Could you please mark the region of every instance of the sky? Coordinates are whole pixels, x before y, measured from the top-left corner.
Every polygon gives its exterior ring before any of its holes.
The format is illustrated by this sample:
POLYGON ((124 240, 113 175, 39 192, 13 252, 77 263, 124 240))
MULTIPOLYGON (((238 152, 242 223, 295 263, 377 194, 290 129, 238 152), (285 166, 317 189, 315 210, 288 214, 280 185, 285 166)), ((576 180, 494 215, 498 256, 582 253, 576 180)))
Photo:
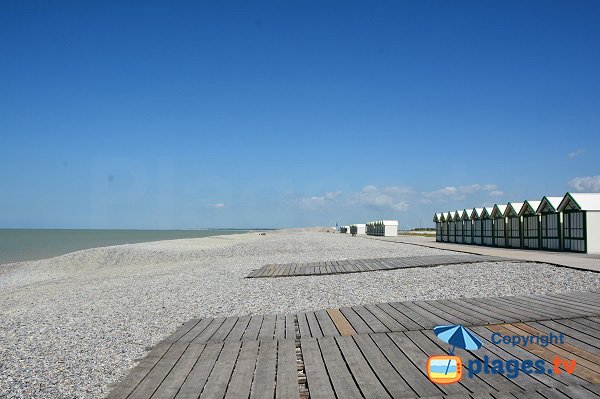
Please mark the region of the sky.
POLYGON ((431 226, 434 212, 565 195, 565 191, 600 191, 600 1, 455 1, 346 1, 201 2, 11 1, 2 2, 0 19, 0 228, 127 228, 160 229, 328 226, 397 218, 402 228, 431 226))

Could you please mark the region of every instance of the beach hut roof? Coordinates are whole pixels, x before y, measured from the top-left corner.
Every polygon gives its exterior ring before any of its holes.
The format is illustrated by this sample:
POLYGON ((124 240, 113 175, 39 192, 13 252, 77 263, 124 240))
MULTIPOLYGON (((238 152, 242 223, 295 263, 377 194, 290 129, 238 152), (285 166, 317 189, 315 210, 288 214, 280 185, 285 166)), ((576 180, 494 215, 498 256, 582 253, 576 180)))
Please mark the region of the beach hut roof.
POLYGON ((452 221, 453 219, 453 213, 450 211, 446 213, 446 220, 448 221, 452 221))
POLYGON ((505 217, 513 216, 518 216, 519 212, 523 205, 523 203, 513 203, 509 202, 507 205, 505 212, 505 217))
POLYGON ((478 219, 482 217, 483 209, 485 208, 473 208, 471 215, 471 218, 474 219, 478 219))
POLYGON ((494 218, 500 218, 504 216, 506 209, 507 205, 502 204, 495 204, 492 211, 491 216, 494 218))
POLYGON ((461 213, 457 210, 455 210, 453 214, 453 220, 455 220, 456 221, 461 219, 461 213))
POLYGON ((494 207, 492 206, 486 206, 485 208, 484 206, 482 213, 482 217, 491 218, 491 217, 493 210, 494 207))
POLYGON ((437 222, 441 221, 441 213, 435 213, 433 219, 433 221, 437 223, 437 222))
POLYGON ((472 214, 473 209, 464 209, 462 213, 462 219, 465 220, 469 220, 470 218, 471 212, 472 214))
POLYGON ((558 208, 559 211, 571 210, 592 211, 600 211, 600 193, 566 193, 558 208))
POLYGON ((533 215, 537 213, 538 208, 541 203, 541 201, 532 201, 526 200, 523 204, 519 212, 519 216, 528 215, 533 215))
POLYGON ((387 225, 398 225, 398 221, 396 220, 381 220, 382 224, 387 225))
POLYGON ((559 206, 561 202, 564 197, 548 197, 544 196, 538 207, 537 212, 538 213, 542 213, 557 212, 559 206))

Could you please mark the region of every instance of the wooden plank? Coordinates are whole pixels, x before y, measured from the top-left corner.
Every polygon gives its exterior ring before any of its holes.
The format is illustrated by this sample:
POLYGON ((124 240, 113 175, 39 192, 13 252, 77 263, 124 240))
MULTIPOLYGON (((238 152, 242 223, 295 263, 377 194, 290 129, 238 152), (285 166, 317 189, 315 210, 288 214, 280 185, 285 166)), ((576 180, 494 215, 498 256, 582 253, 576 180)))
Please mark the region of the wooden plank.
POLYGON ((505 323, 511 321, 515 319, 504 316, 472 303, 459 299, 448 299, 444 303, 451 307, 462 309, 468 309, 478 313, 483 317, 485 317, 487 324, 498 324, 505 323))
POLYGON ((386 356, 407 382, 419 395, 428 396, 439 395, 440 390, 445 394, 459 394, 466 393, 469 391, 460 384, 444 385, 437 385, 430 382, 427 377, 424 366, 427 362, 429 355, 424 352, 413 342, 406 336, 406 332, 396 332, 384 335, 378 334, 371 336, 386 356), (393 351, 386 352, 386 347, 382 345, 386 336, 391 340, 392 344, 398 348, 402 355, 393 351), (421 373, 427 383, 424 383, 417 373, 421 373), (422 389, 428 392, 438 392, 434 393, 421 394, 422 389), (392 358, 393 354, 396 358, 392 358))
POLYGON ((242 336, 242 340, 257 340, 259 334, 263 319, 263 315, 252 315, 247 327, 242 336))
POLYGON ((305 338, 300 341, 301 345, 307 381, 311 399, 330 399, 335 397, 322 356, 316 339, 312 338, 305 338))
POLYGON ((315 337, 322 337, 323 335, 315 315, 314 312, 306 312, 306 317, 308 324, 310 328, 310 336, 315 337))
POLYGON ((185 335, 199 323, 202 319, 195 318, 188 321, 178 328, 175 332, 165 339, 162 343, 168 344, 173 343, 177 341, 185 335))
POLYGON ((325 364, 327 368, 329 376, 335 392, 338 398, 362 398, 361 393, 352 376, 345 362, 333 337, 325 337, 318 339, 318 342, 323 358, 325 364))
POLYGON ((466 306, 460 306, 455 303, 448 300, 437 300, 433 301, 424 301, 435 307, 448 313, 455 313, 461 318, 467 321, 472 325, 495 324, 503 323, 502 321, 488 316, 472 309, 466 306))
POLYGON ((295 321, 296 317, 293 315, 286 315, 285 318, 285 330, 286 328, 285 337, 287 339, 296 339, 296 330, 295 321))
POLYGON ((338 330, 332 320, 329 316, 328 312, 324 310, 319 310, 314 312, 320 326, 322 332, 324 336, 340 336, 338 330))
POLYGON ((152 398, 156 398, 167 399, 174 398, 177 393, 183 384, 188 375, 200 357, 205 347, 205 344, 191 344, 184 352, 178 362, 174 366, 170 372, 152 396, 152 398))
POLYGON ((362 306, 355 306, 351 308, 360 316, 373 332, 377 333, 378 332, 389 332, 390 330, 370 312, 366 308, 362 306))
POLYGON ((238 317, 228 317, 221 325, 216 331, 210 339, 210 340, 214 342, 218 342, 225 341, 227 337, 230 333, 238 321, 238 317))
POLYGON ((487 300, 491 298, 462 298, 461 301, 468 303, 472 305, 478 306, 490 312, 494 315, 499 318, 503 318, 506 322, 525 321, 530 321, 534 319, 529 316, 527 316, 521 311, 520 313, 511 306, 503 306, 501 307, 497 304, 487 300))
POLYGON ((294 340, 280 340, 278 343, 278 351, 276 395, 277 398, 299 398, 297 366, 296 348, 294 340))
POLYGON ((286 316, 283 314, 277 314, 276 317, 274 338, 277 339, 285 339, 286 333, 286 316))
MULTIPOLYGON (((591 314, 595 314, 597 311, 600 315, 600 307, 595 309, 587 306, 588 305, 579 304, 572 301, 565 301, 559 298, 552 298, 551 300, 553 305, 560 307, 568 311, 573 315, 587 316, 591 314)), ((526 297, 531 301, 546 304, 547 302, 545 298, 535 297, 526 297)), ((568 317, 573 317, 572 315, 568 317)))
MULTIPOLYGON (((571 344, 590 353, 594 353, 598 352, 598 348, 594 346, 587 344, 587 343, 569 335, 565 335, 565 341, 567 341, 571 344)), ((541 331, 545 334, 549 334, 551 333, 555 334, 559 333, 554 329, 540 323, 536 322, 528 322, 527 325, 539 331, 541 331)))
POLYGON ((132 399, 146 399, 152 396, 152 395, 172 369, 188 346, 188 343, 174 343, 160 360, 133 391, 129 397, 132 399))
POLYGON ((328 309, 327 312, 332 320, 340 335, 347 336, 356 335, 356 332, 348 321, 344 316, 339 309, 328 309))
POLYGON ((226 318, 222 317, 212 319, 212 322, 197 336, 190 342, 195 343, 207 343, 214 334, 221 326, 225 321, 226 318))
POLYGON ((427 311, 437 315, 441 318, 447 320, 452 324, 459 324, 467 326, 473 324, 468 320, 469 318, 458 311, 452 312, 445 311, 444 309, 439 306, 423 301, 414 301, 413 304, 419 306, 427 311))
POLYGON ((432 328, 437 325, 437 323, 427 318, 421 314, 416 312, 410 308, 405 305, 406 302, 393 302, 388 304, 399 312, 404 315, 411 320, 424 328, 432 328))
POLYGON ((153 348, 139 364, 129 372, 123 380, 111 391, 107 397, 109 399, 127 398, 152 369, 160 360, 169 349, 172 344, 163 344, 161 343, 153 348))
POLYGON ((454 324, 447 319, 448 318, 443 318, 432 312, 412 302, 404 302, 402 305, 425 318, 435 325, 443 325, 454 324))
POLYGON ((391 306, 390 304, 386 303, 383 303, 374 305, 386 313, 404 327, 405 330, 416 330, 424 328, 412 320, 407 316, 391 306))
POLYGON ((396 320, 389 315, 378 307, 374 305, 365 305, 364 307, 380 322, 386 327, 388 331, 404 331, 407 329, 396 320))
POLYGON ((364 334, 352 337, 356 344, 360 349, 368 363, 375 373, 377 377, 388 391, 392 398, 403 398, 415 396, 415 393, 392 365, 373 341, 370 335, 364 334))
POLYGON ((200 334, 205 330, 207 326, 211 324, 214 319, 212 318, 203 318, 191 329, 177 340, 180 342, 191 342, 200 334))
POLYGON ((562 333, 570 337, 572 337, 578 340, 596 348, 600 349, 600 339, 579 330, 579 328, 573 328, 573 325, 567 320, 558 320, 552 321, 548 320, 546 321, 539 321, 538 323, 553 329, 554 331, 562 333))
POLYGON ((256 366, 256 373, 252 387, 250 398, 253 399, 273 399, 275 392, 276 375, 277 353, 277 348, 278 342, 275 340, 260 341, 258 356, 256 366))
POLYGON ((242 346, 232 374, 231 379, 228 385, 225 398, 232 399, 246 399, 249 397, 257 359, 259 345, 259 341, 247 341, 242 343, 242 346))
POLYGON ((249 316, 244 316, 238 318, 235 325, 232 329, 228 335, 225 340, 226 342, 237 341, 241 340, 244 333, 250 321, 251 317, 249 316))
POLYGON ((258 337, 259 340, 266 339, 273 339, 275 333, 276 315, 273 314, 263 315, 263 321, 261 325, 260 330, 258 337))
POLYGON ((335 339, 343 357, 362 394, 362 397, 369 399, 390 398, 390 396, 379 381, 377 376, 371 368, 354 341, 351 337, 343 337, 337 336, 335 339))
POLYGON ((310 328, 306 317, 306 313, 298 313, 297 316, 298 326, 300 331, 300 335, 302 338, 306 338, 311 337, 310 328))
POLYGON ((222 343, 210 343, 205 345, 205 348, 200 357, 189 374, 176 396, 177 399, 197 399, 199 395, 202 391, 211 372, 220 354, 224 344, 222 343))
POLYGON ((597 399, 599 396, 581 386, 566 386, 558 388, 559 392, 560 391, 571 398, 576 399, 597 399))
POLYGON ((224 344, 223 348, 219 356, 200 396, 201 399, 211 399, 224 397, 230 379, 241 347, 241 342, 230 342, 224 344))
POLYGON ((348 308, 344 307, 345 308, 340 308, 340 310, 344 316, 350 323, 353 329, 359 334, 368 334, 373 332, 369 326, 360 317, 352 308, 348 308))

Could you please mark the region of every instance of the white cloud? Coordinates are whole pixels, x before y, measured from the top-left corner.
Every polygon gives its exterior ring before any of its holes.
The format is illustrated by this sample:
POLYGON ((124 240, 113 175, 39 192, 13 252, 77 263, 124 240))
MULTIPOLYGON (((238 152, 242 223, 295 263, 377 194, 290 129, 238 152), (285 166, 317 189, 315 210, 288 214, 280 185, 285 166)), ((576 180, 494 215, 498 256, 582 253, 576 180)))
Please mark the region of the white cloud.
POLYGON ((225 204, 221 203, 215 203, 217 204, 213 204, 209 205, 210 207, 217 208, 221 208, 225 207, 225 204))
POLYGON ((586 192, 584 191, 593 192, 600 192, 600 175, 595 176, 576 177, 569 181, 569 186, 573 187, 576 191, 581 192, 586 192))
POLYGON ((400 211, 407 210, 411 199, 415 192, 410 187, 396 186, 389 186, 379 187, 372 185, 364 186, 362 190, 351 195, 349 201, 351 205, 358 205, 376 209, 400 211))
POLYGON ((447 186, 433 191, 421 193, 423 196, 422 203, 430 203, 437 200, 437 201, 444 202, 448 200, 462 200, 466 199, 468 195, 474 194, 479 192, 483 192, 493 196, 499 196, 505 194, 500 190, 499 190, 495 184, 473 184, 456 187, 452 186, 447 186))
POLYGON ((585 153, 586 150, 583 148, 581 148, 568 153, 567 155, 568 159, 573 159, 585 153))

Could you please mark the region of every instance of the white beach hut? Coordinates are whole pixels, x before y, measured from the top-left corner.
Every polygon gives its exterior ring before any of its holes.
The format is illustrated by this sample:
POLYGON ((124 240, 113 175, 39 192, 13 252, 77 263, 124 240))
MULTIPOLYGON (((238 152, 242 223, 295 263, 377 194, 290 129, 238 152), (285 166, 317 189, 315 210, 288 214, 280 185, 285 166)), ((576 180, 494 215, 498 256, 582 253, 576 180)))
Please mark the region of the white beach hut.
POLYGON ((384 220, 382 221, 383 227, 383 236, 397 236, 398 234, 398 228, 399 222, 396 220, 384 220))
POLYGON ((567 193, 559 205, 558 210, 563 213, 563 247, 565 251, 596 253, 600 253, 600 193, 567 193))
POLYGON ((441 240, 443 242, 448 242, 448 223, 446 219, 446 214, 442 212, 440 220, 441 224, 441 233, 442 231, 441 240))
POLYGON ((488 206, 483 208, 481 215, 482 225, 482 244, 484 245, 493 246, 493 219, 491 215, 493 210, 493 206, 488 206))
POLYGON ((473 244, 480 245, 483 243, 482 234, 483 229, 481 216, 482 217, 483 208, 474 208, 471 215, 471 218, 473 222, 473 244))
POLYGON ((446 218, 448 222, 448 241, 453 243, 456 242, 456 223, 454 219, 454 215, 451 211, 446 214, 446 218))
POLYGON ((436 226, 436 241, 441 243, 442 239, 442 233, 441 220, 442 214, 440 213, 435 213, 433 219, 434 222, 436 226))
POLYGON ((493 226, 493 245, 498 247, 502 247, 506 246, 506 219, 505 217, 506 205, 495 204, 492 211, 491 216, 494 221, 493 226))
POLYGON ((512 203, 508 202, 505 212, 506 224, 507 222, 506 231, 506 238, 507 236, 506 246, 512 248, 521 248, 522 244, 521 237, 522 239, 521 228, 521 217, 519 216, 519 212, 524 203, 512 203))
POLYGON ((471 217, 471 215, 474 209, 464 209, 461 217, 463 221, 463 244, 473 244, 473 223, 471 217))
POLYGON ((561 230, 562 216, 558 209, 563 197, 548 197, 544 196, 537 210, 541 217, 541 248, 548 250, 562 250, 561 230))
POLYGON ((537 212, 537 209, 542 201, 531 201, 527 200, 523 204, 519 213, 522 219, 522 232, 523 236, 522 243, 522 248, 533 249, 540 249, 540 216, 537 212))
POLYGON ((453 213, 453 219, 455 223, 455 242, 458 243, 463 243, 463 229, 464 223, 462 217, 462 213, 457 210, 453 213))
POLYGON ((350 233, 356 235, 365 235, 366 233, 366 224, 354 224, 350 226, 350 233))

